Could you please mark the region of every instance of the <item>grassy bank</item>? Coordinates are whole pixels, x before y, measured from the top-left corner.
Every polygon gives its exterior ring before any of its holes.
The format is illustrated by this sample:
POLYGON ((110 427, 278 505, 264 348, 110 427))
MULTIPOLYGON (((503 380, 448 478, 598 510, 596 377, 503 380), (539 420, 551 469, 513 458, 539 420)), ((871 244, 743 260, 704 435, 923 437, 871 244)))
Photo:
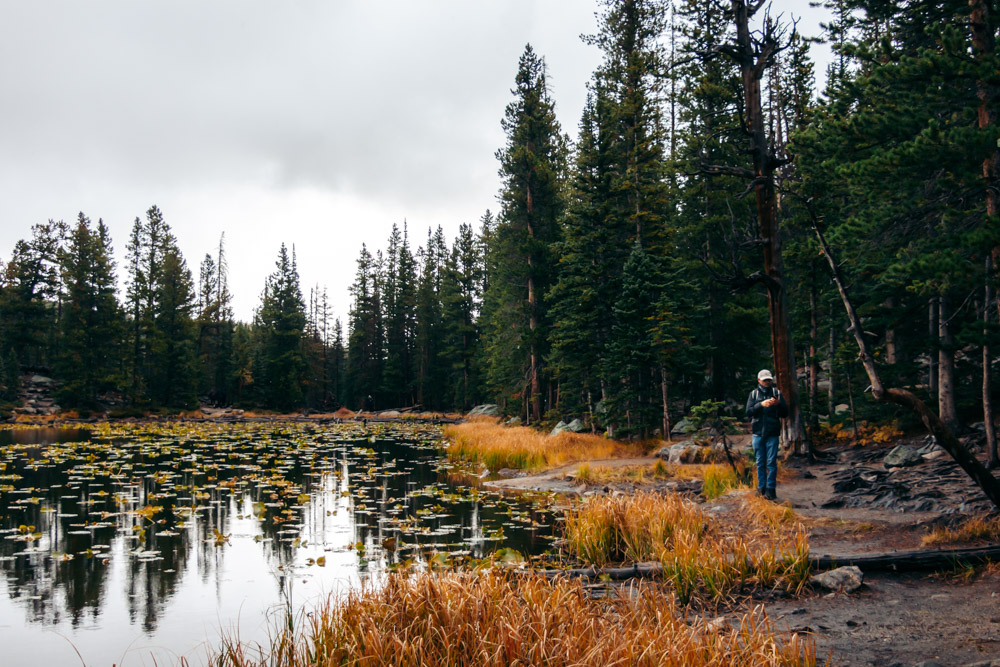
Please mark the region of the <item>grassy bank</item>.
POLYGON ((413 665, 480 666, 536 665, 697 667, 703 665, 804 666, 816 664, 814 644, 796 635, 776 638, 772 627, 758 612, 734 617, 727 623, 712 623, 707 619, 689 619, 670 594, 654 586, 639 586, 601 600, 590 599, 580 582, 547 579, 531 574, 490 571, 482 573, 391 575, 383 587, 359 590, 305 617, 299 630, 280 630, 271 645, 254 650, 230 641, 211 663, 236 667, 259 665, 290 667, 329 665, 413 665))
POLYGON ((600 567, 610 564, 655 561, 662 563, 665 575, 685 603, 695 596, 719 600, 748 588, 783 588, 799 591, 809 578, 809 551, 806 531, 789 508, 770 503, 751 494, 745 496, 736 515, 726 521, 708 515, 694 502, 675 494, 639 493, 614 497, 595 497, 578 509, 567 513, 565 524, 568 547, 571 554, 585 563, 600 567))
POLYGON ((644 456, 650 451, 650 445, 642 443, 623 443, 592 434, 564 432, 556 436, 550 436, 529 427, 506 427, 497 423, 492 419, 482 419, 449 426, 444 429, 444 434, 451 442, 447 452, 448 458, 484 464, 491 472, 505 468, 537 471, 584 460, 644 456))

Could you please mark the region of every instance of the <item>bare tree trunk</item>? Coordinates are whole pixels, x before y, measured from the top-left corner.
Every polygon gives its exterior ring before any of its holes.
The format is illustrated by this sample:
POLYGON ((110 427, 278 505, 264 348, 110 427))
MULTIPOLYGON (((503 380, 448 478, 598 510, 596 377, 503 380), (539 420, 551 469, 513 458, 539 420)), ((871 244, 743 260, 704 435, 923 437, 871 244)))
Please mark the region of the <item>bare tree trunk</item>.
POLYGON ((661 365, 660 371, 661 375, 661 388, 663 412, 662 420, 663 422, 663 437, 665 441, 670 442, 670 425, 669 410, 667 372, 661 365))
POLYGON ((750 140, 749 150, 753 161, 753 182, 760 236, 763 242, 765 283, 768 295, 772 351, 779 389, 784 393, 789 409, 789 414, 783 425, 783 439, 790 452, 804 455, 803 430, 787 291, 784 282, 781 242, 773 168, 779 163, 769 147, 764 127, 764 114, 761 103, 761 79, 766 68, 781 49, 773 25, 765 26, 763 36, 756 38, 760 48, 755 47, 749 26, 749 18, 760 8, 759 3, 749 7, 746 0, 731 0, 737 29, 736 59, 740 66, 742 77, 747 130, 750 140))
MULTIPOLYGON (((898 360, 898 353, 896 341, 896 334, 894 326, 890 323, 886 329, 885 335, 886 353, 886 361, 890 364, 896 364, 898 360)), ((885 301, 885 306, 888 312, 893 312, 896 307, 896 301, 895 297, 890 297, 885 301)))
POLYGON ((836 331, 833 325, 833 308, 831 304, 830 320, 831 324, 829 331, 828 362, 828 389, 827 393, 828 407, 828 419, 832 420, 835 414, 836 403, 835 402, 835 384, 834 361, 836 346, 836 331))
POLYGON ((889 402, 909 408, 915 413, 934 436, 938 444, 950 454, 959 465, 977 484, 996 507, 1000 508, 1000 483, 990 472, 958 439, 950 428, 913 393, 902 389, 887 388, 883 385, 872 355, 866 342, 860 320, 849 297, 846 287, 831 251, 814 217, 813 228, 829 264, 850 322, 852 331, 860 352, 860 358, 871 383, 873 396, 876 400, 889 402))
MULTIPOLYGON (((541 363, 536 332, 538 325, 538 299, 534 282, 534 261, 533 254, 529 251, 528 258, 528 278, 527 282, 529 314, 530 348, 530 364, 529 368, 530 380, 530 394, 528 404, 530 408, 530 421, 536 424, 541 422, 542 412, 542 401, 540 377, 540 367, 541 363)), ((534 238, 534 233, 531 221, 533 210, 533 199, 531 189, 529 184, 526 195, 527 229, 529 238, 534 238)))
POLYGON ((992 405, 992 388, 991 375, 992 365, 991 350, 989 342, 989 325, 991 318, 990 314, 993 307, 993 291, 991 282, 993 269, 992 264, 992 257, 987 256, 985 261, 986 275, 984 294, 983 314, 984 328, 984 339, 982 351, 982 398, 986 447, 990 457, 987 465, 991 470, 1000 467, 1000 457, 998 451, 992 405))
POLYGON ((816 298, 816 284, 813 278, 810 288, 810 328, 809 359, 808 363, 809 375, 808 395, 810 410, 810 427, 814 432, 818 427, 818 380, 819 366, 817 355, 818 321, 816 298))
POLYGON ((928 329, 930 349, 928 353, 928 389, 931 400, 937 400, 938 392, 938 365, 937 360, 938 334, 938 299, 935 295, 929 299, 928 312, 928 329))
POLYGON ((938 320, 939 330, 938 373, 938 413, 940 417, 951 430, 956 431, 960 428, 957 412, 955 394, 954 337, 951 326, 951 311, 950 298, 946 295, 940 295, 939 300, 939 316, 938 320))

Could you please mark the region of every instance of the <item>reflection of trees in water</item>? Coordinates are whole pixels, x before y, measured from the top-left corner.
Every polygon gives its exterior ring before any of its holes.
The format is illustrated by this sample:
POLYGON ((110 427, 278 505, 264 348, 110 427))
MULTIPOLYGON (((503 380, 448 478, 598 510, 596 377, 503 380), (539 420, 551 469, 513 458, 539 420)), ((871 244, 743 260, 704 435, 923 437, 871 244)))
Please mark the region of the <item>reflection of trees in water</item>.
POLYGON ((26 493, 0 490, 0 527, 16 532, 19 525, 32 525, 43 535, 35 542, 0 540, 0 556, 14 558, 0 562, 9 593, 35 622, 55 625, 69 618, 74 627, 100 614, 101 606, 121 594, 130 621, 152 632, 189 571, 217 590, 226 576, 227 536, 237 527, 241 536, 260 536, 259 552, 279 588, 295 569, 299 543, 336 551, 360 543, 365 547, 358 555, 361 577, 404 559, 422 559, 433 550, 468 549, 475 558, 486 555, 494 543, 485 536, 505 520, 500 509, 467 497, 446 499, 424 493, 429 486, 452 489, 445 475, 436 470, 439 454, 393 442, 337 441, 334 434, 317 434, 310 440, 293 444, 275 435, 248 443, 245 433, 215 439, 187 440, 141 437, 88 448, 88 442, 58 463, 39 463, 48 456, 42 447, 7 452, 7 471, 24 477, 15 486, 26 493), (387 540, 396 540, 395 548, 382 548, 387 540), (73 555, 71 560, 59 561, 59 554, 73 555))

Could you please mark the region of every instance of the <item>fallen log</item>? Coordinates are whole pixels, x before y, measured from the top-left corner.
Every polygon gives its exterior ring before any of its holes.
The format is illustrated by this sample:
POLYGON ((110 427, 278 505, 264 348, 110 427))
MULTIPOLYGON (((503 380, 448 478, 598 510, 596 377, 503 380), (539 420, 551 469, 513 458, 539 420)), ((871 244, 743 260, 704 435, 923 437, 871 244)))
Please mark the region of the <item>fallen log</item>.
MULTIPOLYGON (((830 554, 811 556, 810 567, 814 570, 828 570, 843 566, 854 565, 865 571, 907 572, 952 567, 962 564, 976 565, 991 561, 1000 560, 1000 544, 988 546, 925 550, 926 549, 849 555, 830 554)), ((561 577, 600 579, 618 581, 636 578, 652 578, 662 576, 664 567, 658 562, 645 562, 619 567, 542 570, 538 573, 550 578, 561 577)))

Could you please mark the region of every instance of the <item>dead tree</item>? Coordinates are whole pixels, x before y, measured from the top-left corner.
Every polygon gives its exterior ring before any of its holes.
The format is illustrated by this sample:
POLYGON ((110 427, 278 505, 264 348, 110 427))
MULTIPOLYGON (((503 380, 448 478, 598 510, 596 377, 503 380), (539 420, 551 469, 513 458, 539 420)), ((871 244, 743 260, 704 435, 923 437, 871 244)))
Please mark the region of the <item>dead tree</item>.
POLYGON ((860 320, 851 301, 838 264, 834 260, 830 247, 820 229, 817 217, 806 203, 812 219, 813 229, 829 265, 850 323, 850 330, 853 334, 859 348, 859 356, 870 382, 873 396, 878 401, 894 403, 914 412, 936 440, 983 491, 996 507, 1000 508, 1000 482, 990 472, 958 439, 945 422, 920 399, 910 391, 884 386, 864 335, 860 320))
POLYGON ((790 46, 786 28, 765 13, 762 29, 751 32, 749 20, 765 5, 766 0, 731 0, 731 9, 736 29, 736 40, 699 54, 706 58, 726 56, 740 68, 743 86, 743 130, 748 137, 753 169, 719 165, 703 165, 702 173, 734 175, 749 180, 747 194, 752 190, 755 196, 760 241, 763 249, 763 271, 753 277, 767 289, 772 351, 778 387, 784 394, 789 406, 789 415, 783 427, 783 439, 789 451, 805 455, 803 427, 787 290, 785 286, 775 182, 775 171, 789 162, 790 158, 778 156, 765 131, 765 118, 761 100, 761 80, 766 70, 773 65, 778 54, 790 46))

